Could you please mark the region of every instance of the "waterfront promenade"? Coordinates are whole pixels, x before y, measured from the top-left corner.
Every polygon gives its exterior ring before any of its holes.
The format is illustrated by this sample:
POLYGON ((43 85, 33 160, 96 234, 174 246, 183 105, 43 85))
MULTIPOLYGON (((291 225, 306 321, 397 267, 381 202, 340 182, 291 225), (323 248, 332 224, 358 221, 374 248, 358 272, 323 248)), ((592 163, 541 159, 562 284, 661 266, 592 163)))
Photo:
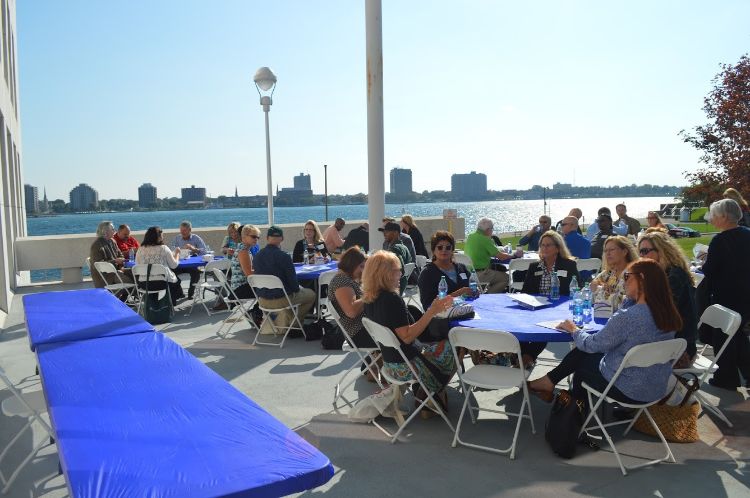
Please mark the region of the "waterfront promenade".
MULTIPOLYGON (((553 496, 557 498, 577 496, 621 497, 644 496, 683 497, 742 497, 750 495, 750 403, 737 393, 706 388, 712 399, 720 399, 722 409, 736 425, 731 429, 704 414, 699 420, 701 441, 691 444, 671 444, 677 463, 638 470, 623 478, 610 451, 589 452, 583 449, 573 460, 562 460, 553 455, 544 441, 543 426, 550 406, 535 398, 531 400, 538 432, 533 436, 525 422, 520 432, 516 460, 466 448, 450 448, 452 435, 441 419, 415 420, 408 429, 407 442, 391 445, 375 426, 348 422, 346 400, 341 401, 337 410, 332 404, 335 383, 353 360, 336 351, 322 351, 320 343, 291 339, 283 349, 250 346, 252 336, 244 329, 235 330, 227 339, 219 339, 215 333, 224 314, 208 316, 195 312, 188 318, 181 311, 163 332, 327 455, 337 470, 331 482, 302 496, 324 495, 335 497, 416 496, 553 496)), ((40 388, 34 373, 35 360, 27 345, 20 294, 16 296, 0 340, 0 359, 13 381, 31 390, 40 388)), ((8 497, 67 497, 64 479, 57 475, 57 456, 52 446, 24 470, 8 497)), ((486 444, 504 443, 511 437, 514 424, 491 419, 485 413, 477 426, 465 425, 466 438, 482 438, 486 444)), ((635 462, 633 455, 660 456, 662 448, 656 440, 636 433, 619 443, 627 462, 635 462)), ((351 401, 374 392, 374 385, 360 378, 343 396, 351 401)), ((449 389, 449 418, 456 423, 462 399, 455 380, 449 389)), ((5 418, 0 426, 0 443, 5 444, 22 421, 5 418)), ((75 286, 29 286, 22 293, 88 287, 90 282, 75 286)), ((543 357, 562 356, 567 350, 567 344, 550 345, 543 357)), ((500 398, 492 393, 478 393, 480 403, 492 405, 500 398)), ((511 395, 499 402, 513 409, 521 403, 518 395, 511 395)), ((531 376, 540 376, 547 367, 539 365, 531 376)), ((22 449, 29 448, 32 442, 28 437, 21 442, 22 449)), ((19 450, 4 465, 16 464, 19 450)), ((0 396, 10 395, 5 389, 0 396)))

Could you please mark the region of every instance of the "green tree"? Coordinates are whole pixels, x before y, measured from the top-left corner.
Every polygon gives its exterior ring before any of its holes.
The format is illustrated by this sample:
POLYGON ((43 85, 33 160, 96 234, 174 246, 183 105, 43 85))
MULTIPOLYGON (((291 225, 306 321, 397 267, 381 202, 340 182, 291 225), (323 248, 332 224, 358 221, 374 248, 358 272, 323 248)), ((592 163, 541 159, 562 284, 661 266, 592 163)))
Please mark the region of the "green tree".
POLYGON ((685 197, 709 202, 720 198, 724 189, 731 186, 737 189, 747 196, 750 192, 750 57, 745 53, 735 65, 722 64, 722 71, 712 79, 714 87, 705 98, 703 109, 709 121, 706 125, 696 126, 692 134, 682 130, 679 136, 702 153, 700 160, 705 166, 693 172, 685 172, 685 176, 692 185, 684 190, 685 197))

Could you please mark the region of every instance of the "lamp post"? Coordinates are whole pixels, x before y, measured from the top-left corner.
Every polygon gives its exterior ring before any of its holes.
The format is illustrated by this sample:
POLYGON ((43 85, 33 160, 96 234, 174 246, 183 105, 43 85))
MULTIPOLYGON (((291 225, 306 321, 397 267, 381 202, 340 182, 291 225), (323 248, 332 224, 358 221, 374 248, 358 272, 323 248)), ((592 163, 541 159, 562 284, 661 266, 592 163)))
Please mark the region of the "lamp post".
POLYGON ((273 196, 270 149, 269 118, 268 114, 272 103, 272 97, 276 84, 277 80, 276 76, 270 68, 266 67, 261 67, 256 72, 253 79, 260 97, 260 103, 265 114, 266 153, 267 161, 268 220, 269 226, 273 224, 273 196))
POLYGON ((327 180, 327 164, 324 164, 324 182, 325 214, 325 221, 328 221, 328 201, 327 180))

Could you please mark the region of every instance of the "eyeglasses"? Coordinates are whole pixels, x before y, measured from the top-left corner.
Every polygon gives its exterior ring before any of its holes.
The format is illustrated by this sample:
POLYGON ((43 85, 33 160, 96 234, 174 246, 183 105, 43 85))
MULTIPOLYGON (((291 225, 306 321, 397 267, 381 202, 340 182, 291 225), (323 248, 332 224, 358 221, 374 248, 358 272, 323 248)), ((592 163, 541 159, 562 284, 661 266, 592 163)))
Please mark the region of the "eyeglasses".
POLYGON ((658 250, 654 248, 650 248, 644 247, 639 249, 639 254, 642 256, 644 256, 650 253, 651 252, 658 252, 658 250))
POLYGON ((452 246, 450 245, 437 245, 436 248, 436 250, 443 250, 447 251, 452 250, 452 246))
POLYGON ((572 225, 574 224, 570 222, 564 223, 566 222, 562 223, 561 222, 561 226, 565 226, 572 225))
POLYGON ((626 271, 623 273, 623 277, 624 281, 628 281, 629 278, 633 275, 643 275, 631 272, 626 271))
POLYGON ((544 243, 539 245, 540 248, 550 248, 557 247, 556 244, 551 244, 553 243, 548 244, 544 243))
POLYGON ((544 224, 542 225, 551 224, 551 221, 541 220, 539 220, 539 224, 544 224))
POLYGON ((257 235, 250 235, 247 237, 253 238, 251 239, 256 239, 256 240, 260 237, 257 235))

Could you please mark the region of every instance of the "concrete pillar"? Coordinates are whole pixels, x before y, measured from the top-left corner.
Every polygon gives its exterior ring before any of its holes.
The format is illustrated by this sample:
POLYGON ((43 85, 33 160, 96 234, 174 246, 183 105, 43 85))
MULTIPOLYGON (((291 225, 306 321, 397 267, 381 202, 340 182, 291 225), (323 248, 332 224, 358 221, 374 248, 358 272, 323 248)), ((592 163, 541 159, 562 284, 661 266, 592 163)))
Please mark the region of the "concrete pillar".
POLYGON ((384 146, 383 90, 382 24, 382 9, 381 0, 366 0, 365 4, 366 17, 367 123, 368 153, 368 201, 369 241, 370 249, 374 250, 382 246, 382 234, 377 230, 381 225, 384 214, 384 146))

